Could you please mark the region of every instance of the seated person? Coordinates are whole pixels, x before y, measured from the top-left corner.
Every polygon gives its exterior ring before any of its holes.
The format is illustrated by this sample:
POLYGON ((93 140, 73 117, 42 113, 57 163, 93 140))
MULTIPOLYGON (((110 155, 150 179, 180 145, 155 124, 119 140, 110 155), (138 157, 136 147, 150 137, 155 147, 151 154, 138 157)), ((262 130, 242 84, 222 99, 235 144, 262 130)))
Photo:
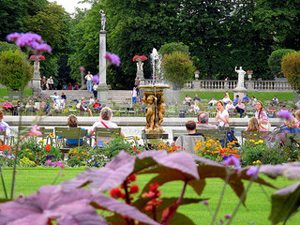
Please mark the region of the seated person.
MULTIPOLYGON (((187 130, 188 134, 184 135, 180 135, 175 142, 175 146, 180 146, 180 151, 184 150, 190 153, 195 154, 196 154, 196 151, 194 149, 195 145, 197 142, 197 140, 204 141, 204 135, 201 133, 196 133, 196 122, 192 120, 188 120, 185 125, 187 130)), ((171 144, 174 145, 174 143, 171 144)))
POLYGON ((187 94, 184 100, 186 104, 190 106, 191 104, 192 98, 187 94))
POLYGON ((198 94, 195 94, 195 96, 193 100, 194 101, 199 101, 200 103, 201 100, 198 96, 198 94))
POLYGON ((233 102, 234 107, 238 102, 239 98, 239 95, 236 95, 236 97, 233 102))
POLYGON ((10 100, 5 100, 7 101, 3 104, 2 108, 6 111, 10 111, 12 114, 14 110, 14 106, 8 101, 10 100))
MULTIPOLYGON (((114 123, 110 121, 110 120, 112 116, 112 110, 108 107, 103 107, 100 113, 101 120, 99 122, 95 122, 92 127, 90 131, 89 130, 89 135, 91 136, 95 135, 95 128, 118 128, 117 124, 114 123)), ((105 147, 105 142, 107 142, 113 139, 112 137, 97 137, 97 146, 101 148, 101 147, 105 147)), ((123 137, 125 137, 124 133, 122 131, 120 135, 123 137)))
POLYGON ((191 105, 192 109, 191 109, 188 111, 195 113, 193 114, 197 115, 199 110, 200 110, 199 106, 194 102, 192 102, 191 105))
MULTIPOLYGON (((67 122, 69 127, 78 127, 78 120, 76 116, 74 115, 70 115, 67 122)), ((78 145, 78 139, 66 139, 66 146, 69 147, 77 147, 78 145)), ((80 145, 83 145, 84 144, 83 139, 80 139, 80 145)), ((58 135, 58 139, 60 139, 63 137, 59 136, 58 135)), ((85 128, 81 128, 81 130, 85 130, 85 128)), ((88 137, 89 139, 89 134, 88 137)))
POLYGON ((32 101, 33 100, 29 100, 29 101, 26 105, 25 107, 26 111, 33 112, 34 112, 35 108, 34 109, 34 105, 32 101))
POLYGON ((198 120, 197 124, 196 125, 196 129, 217 129, 219 128, 215 125, 211 124, 208 123, 209 117, 209 116, 208 112, 207 112, 201 111, 203 112, 199 112, 197 116, 198 120))
POLYGON ((240 98, 238 102, 238 103, 235 107, 238 113, 240 113, 240 118, 244 117, 243 116, 244 111, 245 113, 245 105, 241 102, 240 98))
POLYGON ((210 102, 208 102, 208 105, 212 106, 216 104, 217 102, 217 100, 215 100, 214 96, 210 102))
POLYGON ((96 99, 94 104, 93 105, 94 111, 100 111, 102 109, 102 105, 100 103, 98 99, 96 99))
MULTIPOLYGON (((3 111, 1 109, 0 112, 0 122, 1 126, 0 128, 1 132, 4 131, 5 131, 6 135, 6 136, 10 136, 10 129, 9 125, 5 122, 3 121, 4 115, 3 111)), ((1 137, 0 135, 0 145, 4 145, 3 144, 4 137, 3 136, 1 137)))
POLYGON ((95 99, 91 96, 89 100, 89 105, 93 105, 95 101, 95 99))
POLYGON ((225 110, 229 111, 228 112, 228 113, 232 113, 235 108, 231 100, 230 100, 226 106, 225 105, 225 110))
POLYGON ((73 88, 71 83, 69 83, 68 86, 68 90, 72 90, 73 88))
POLYGON ((61 100, 60 99, 56 99, 54 102, 53 107, 54 111, 57 112, 62 112, 63 110, 62 109, 61 100))
POLYGON ((80 102, 77 104, 77 109, 78 107, 80 111, 83 112, 88 111, 91 117, 92 115, 93 117, 92 112, 88 107, 87 103, 84 97, 82 97, 80 102))
POLYGON ((285 126, 280 129, 283 130, 290 132, 288 133, 295 133, 300 132, 300 128, 297 125, 297 120, 294 118, 290 118, 292 119, 286 120, 285 125, 285 126))
POLYGON ((66 100, 67 98, 64 92, 61 94, 61 99, 62 99, 66 100))
POLYGON ((272 100, 273 104, 277 106, 279 105, 279 101, 277 97, 275 95, 272 100))
POLYGON ((79 87, 76 82, 73 88, 73 90, 79 90, 79 87))
POLYGON ((267 130, 259 126, 259 124, 257 118, 253 117, 249 120, 248 125, 246 129, 246 131, 254 131, 252 132, 259 131, 267 131, 267 130))
POLYGON ((250 100, 251 105, 254 106, 256 105, 257 101, 258 100, 254 97, 256 96, 252 96, 250 100))
POLYGON ((24 110, 24 105, 23 107, 21 106, 21 102, 19 101, 17 101, 17 104, 14 108, 14 115, 19 115, 19 112, 22 108, 24 110))
POLYGON ((243 96, 242 103, 249 103, 250 100, 247 94, 246 94, 244 98, 243 96))
POLYGON ((222 98, 222 103, 223 101, 224 105, 229 104, 227 103, 231 100, 230 99, 227 94, 225 94, 223 100, 222 98))

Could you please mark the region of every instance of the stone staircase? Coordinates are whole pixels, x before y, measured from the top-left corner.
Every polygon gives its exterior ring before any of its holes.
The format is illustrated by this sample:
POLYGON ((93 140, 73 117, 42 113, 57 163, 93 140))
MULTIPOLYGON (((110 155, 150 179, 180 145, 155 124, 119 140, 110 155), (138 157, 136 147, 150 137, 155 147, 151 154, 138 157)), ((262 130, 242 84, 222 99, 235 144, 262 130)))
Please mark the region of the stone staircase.
MULTIPOLYGON (((54 95, 54 92, 56 92, 60 97, 62 93, 65 93, 67 97, 67 100, 71 100, 76 99, 80 100, 83 96, 84 97, 88 100, 92 95, 93 97, 93 93, 90 93, 86 90, 42 90, 40 96, 43 98, 49 97, 50 95, 54 95)), ((129 101, 130 103, 131 95, 131 90, 109 90, 108 95, 108 99, 109 101, 113 101, 118 103, 127 102, 129 101)))

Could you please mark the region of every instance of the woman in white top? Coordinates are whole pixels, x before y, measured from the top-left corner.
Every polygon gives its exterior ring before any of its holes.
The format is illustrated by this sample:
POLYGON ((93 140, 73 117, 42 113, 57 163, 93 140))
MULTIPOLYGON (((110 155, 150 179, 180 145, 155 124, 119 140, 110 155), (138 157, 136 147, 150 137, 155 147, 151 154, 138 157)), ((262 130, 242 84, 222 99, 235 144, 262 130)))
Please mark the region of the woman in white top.
POLYGON ((229 124, 229 116, 228 112, 224 109, 224 103, 222 101, 218 101, 217 104, 217 112, 218 110, 216 117, 215 116, 215 121, 218 122, 218 126, 223 127, 225 124, 225 126, 229 124))
MULTIPOLYGON (((8 136, 9 138, 10 134, 10 129, 9 125, 5 122, 3 121, 4 115, 3 111, 1 109, 0 111, 0 130, 1 132, 5 131, 6 132, 6 136, 8 136)), ((4 143, 4 139, 5 137, 1 135, 0 138, 0 144, 3 144, 4 143)))

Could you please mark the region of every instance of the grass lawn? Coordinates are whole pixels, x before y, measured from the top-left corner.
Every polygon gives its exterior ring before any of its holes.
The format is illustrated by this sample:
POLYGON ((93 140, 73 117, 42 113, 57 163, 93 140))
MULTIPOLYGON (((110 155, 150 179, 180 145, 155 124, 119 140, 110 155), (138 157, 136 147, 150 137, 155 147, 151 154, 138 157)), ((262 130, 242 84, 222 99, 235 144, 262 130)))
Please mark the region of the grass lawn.
MULTIPOLYGON (((268 194, 267 196, 261 187, 254 183, 247 196, 246 205, 247 208, 241 206, 237 214, 234 219, 232 224, 247 224, 251 223, 257 225, 271 224, 267 219, 269 215, 271 207, 270 200, 270 196, 275 190, 265 187, 264 189, 268 194)), ((37 191, 40 186, 51 184, 57 175, 59 170, 56 168, 18 168, 16 195, 18 195, 22 193, 26 195, 37 191)), ((200 197, 196 195, 192 188, 188 187, 184 197, 187 198, 207 198, 211 209, 213 213, 219 200, 221 190, 224 184, 223 180, 219 179, 207 179, 207 185, 203 193, 200 197)), ((197 204, 192 204, 179 207, 179 212, 180 212, 189 217, 197 224, 210 224, 212 218, 206 207, 201 203, 197 204)), ((233 211, 238 202, 238 197, 233 192, 231 188, 227 187, 225 195, 219 212, 216 220, 224 219, 225 214, 232 214, 233 211)), ((163 197, 178 197, 180 194, 183 186, 183 182, 171 182, 161 187, 163 197)), ((61 173, 65 176, 60 176, 56 183, 57 184, 65 180, 73 178, 79 173, 85 170, 84 168, 67 168, 61 173)), ((265 178, 277 187, 283 187, 295 183, 295 181, 289 181, 282 178, 275 181, 267 178, 265 178)), ((145 185, 152 175, 138 175, 137 180, 140 187, 145 185)), ((13 169, 5 168, 3 173, 8 186, 10 183, 13 169)), ((287 224, 299 224, 300 218, 300 214, 297 214, 291 218, 287 224)), ((0 185, 0 194, 3 198, 3 189, 0 185)))
MULTIPOLYGON (((267 101, 265 100, 272 100, 275 94, 279 100, 287 101, 288 100, 292 101, 293 99, 293 93, 291 92, 249 92, 247 93, 250 99, 253 95, 257 98, 257 100, 267 101)), ((202 99, 206 99, 211 100, 214 96, 216 100, 220 100, 223 99, 225 92, 207 92, 187 91, 182 91, 181 94, 181 99, 183 100, 188 93, 192 99, 193 98, 194 98, 197 93, 201 100, 202 99)), ((233 92, 229 92, 230 97, 232 100, 234 99, 233 92)))
MULTIPOLYGON (((8 96, 7 89, 5 88, 0 88, 0 98, 3 98, 4 96, 8 96)), ((33 92, 33 90, 31 89, 25 89, 24 92, 24 96, 29 95, 27 96, 32 96, 33 92)))

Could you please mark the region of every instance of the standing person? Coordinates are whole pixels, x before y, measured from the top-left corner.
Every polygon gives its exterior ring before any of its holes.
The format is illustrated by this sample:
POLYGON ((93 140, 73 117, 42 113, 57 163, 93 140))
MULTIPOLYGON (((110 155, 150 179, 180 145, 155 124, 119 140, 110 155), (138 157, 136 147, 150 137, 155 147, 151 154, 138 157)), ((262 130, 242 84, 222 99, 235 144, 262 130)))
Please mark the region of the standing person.
MULTIPOLYGON (((95 122, 92 127, 90 131, 89 130, 89 135, 91 136, 95 135, 95 128, 99 127, 100 128, 118 128, 117 124, 114 123, 110 121, 110 120, 112 116, 112 111, 109 107, 105 107, 101 110, 100 115, 101 119, 99 122, 95 122)), ((99 147, 103 147, 105 146, 105 142, 108 141, 112 140, 114 138, 108 137, 98 137, 97 142, 97 146, 99 147)), ((122 131, 120 135, 123 137, 125 137, 124 133, 122 131)))
POLYGON ((46 90, 46 85, 47 81, 45 76, 44 75, 41 81, 42 86, 42 90, 46 90))
POLYGON ((133 87, 133 89, 131 93, 132 99, 132 103, 135 103, 136 105, 137 101, 137 92, 135 87, 133 87))
POLYGON ((228 112, 224 109, 224 103, 222 101, 218 101, 217 104, 217 114, 215 118, 215 120, 218 124, 219 127, 223 127, 224 126, 229 125, 229 116, 228 112))
POLYGON ((97 99, 97 94, 98 84, 95 82, 93 82, 93 90, 94 98, 97 99))
POLYGON ((85 78, 87 82, 86 81, 87 86, 87 90, 88 92, 92 92, 92 85, 93 75, 90 74, 90 71, 88 71, 88 73, 85 77, 85 78))
POLYGON ((269 123, 267 115, 265 111, 264 112, 264 108, 263 105, 261 101, 257 101, 256 108, 255 117, 257 118, 260 128, 262 128, 267 130, 271 129, 269 127, 269 123))
POLYGON ((240 118, 242 118, 243 114, 245 111, 245 106, 241 101, 239 98, 238 103, 235 107, 238 113, 240 113, 240 118))
POLYGON ((134 87, 136 88, 137 94, 138 96, 139 94, 139 90, 138 85, 139 87, 140 83, 139 77, 136 77, 134 87))
POLYGON ((54 90, 54 82, 52 77, 51 75, 47 81, 47 85, 48 84, 50 90, 54 90))

